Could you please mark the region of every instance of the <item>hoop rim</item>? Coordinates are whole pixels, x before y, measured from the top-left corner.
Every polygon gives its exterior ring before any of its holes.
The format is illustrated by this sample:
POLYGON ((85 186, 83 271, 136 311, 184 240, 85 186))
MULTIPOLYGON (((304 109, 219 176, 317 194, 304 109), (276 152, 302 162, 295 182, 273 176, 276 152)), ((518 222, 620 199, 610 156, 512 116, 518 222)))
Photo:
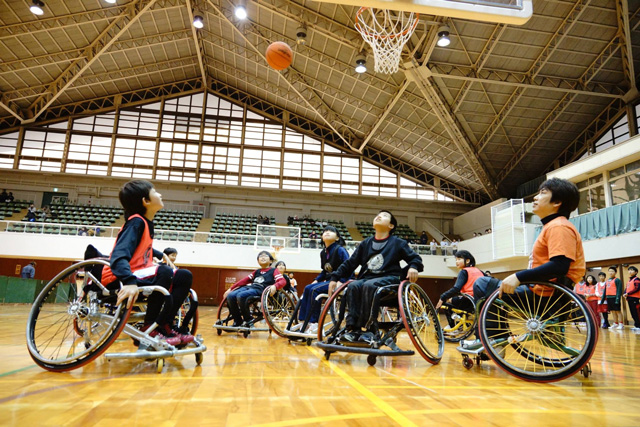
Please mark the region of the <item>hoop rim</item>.
MULTIPOLYGON (((403 36, 410 32, 414 31, 419 21, 420 13, 414 12, 408 12, 411 13, 415 13, 415 19, 412 25, 401 32, 393 34, 387 35, 372 34, 364 30, 360 24, 359 19, 360 15, 367 9, 374 9, 371 7, 367 7, 363 6, 357 11, 356 16, 356 20, 355 27, 357 31, 366 36, 378 39, 392 39, 403 36)), ((391 10, 389 9, 379 9, 382 10, 391 10)))

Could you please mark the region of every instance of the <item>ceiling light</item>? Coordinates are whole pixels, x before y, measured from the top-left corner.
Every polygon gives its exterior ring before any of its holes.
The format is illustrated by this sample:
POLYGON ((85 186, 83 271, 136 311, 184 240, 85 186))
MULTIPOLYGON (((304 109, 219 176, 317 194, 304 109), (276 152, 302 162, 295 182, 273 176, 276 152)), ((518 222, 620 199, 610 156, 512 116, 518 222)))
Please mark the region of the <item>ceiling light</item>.
POLYGON ((43 7, 45 6, 43 2, 39 0, 33 0, 33 2, 31 6, 30 7, 30 11, 36 15, 43 15, 44 13, 43 7))
POLYGON ((115 4, 117 0, 104 0, 105 2, 111 4, 115 4))
POLYGON ((299 45, 305 45, 306 43, 307 31, 305 27, 304 26, 300 26, 296 31, 297 43, 299 45))
POLYGON ((204 27, 203 19, 202 16, 198 15, 195 15, 194 18, 193 22, 193 26, 198 29, 200 29, 204 27))
POLYGON ((356 65, 355 70, 356 72, 361 74, 366 72, 367 71, 366 64, 366 59, 365 55, 361 54, 355 57, 357 58, 355 59, 356 65))
POLYGON ((237 18, 241 20, 242 20, 246 19, 248 15, 245 6, 241 4, 239 4, 239 5, 235 7, 234 13, 237 18))
POLYGON ((438 29, 438 38, 437 45, 441 47, 446 47, 450 45, 451 41, 449 37, 450 33, 450 29, 446 26, 443 26, 438 29))

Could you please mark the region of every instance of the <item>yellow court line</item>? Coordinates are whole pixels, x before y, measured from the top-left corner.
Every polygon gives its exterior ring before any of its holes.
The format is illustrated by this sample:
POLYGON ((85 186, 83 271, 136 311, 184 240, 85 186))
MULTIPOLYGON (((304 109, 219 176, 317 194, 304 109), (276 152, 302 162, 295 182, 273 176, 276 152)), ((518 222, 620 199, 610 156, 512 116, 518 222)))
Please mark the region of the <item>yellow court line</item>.
POLYGON ((324 423, 332 421, 338 421, 354 419, 375 418, 387 416, 382 412, 377 413, 370 413, 348 414, 327 416, 281 421, 263 424, 254 425, 254 427, 282 427, 302 425, 307 424, 324 423))
POLYGON ((528 409, 519 407, 515 408, 480 408, 474 407, 472 408, 442 409, 436 409, 414 410, 406 411, 407 414, 419 415, 430 414, 458 414, 462 413, 483 414, 506 413, 525 414, 523 413, 532 414, 580 415, 604 415, 613 417, 618 416, 640 418, 640 413, 630 413, 599 411, 591 411, 552 409, 528 409))
POLYGON ((321 358, 321 361, 329 367, 334 372, 338 375, 374 404, 379 409, 383 411, 387 416, 403 427, 412 426, 418 426, 403 415, 403 414, 396 410, 364 386, 354 379, 341 369, 321 356, 320 352, 310 346, 306 348, 315 355, 321 358))

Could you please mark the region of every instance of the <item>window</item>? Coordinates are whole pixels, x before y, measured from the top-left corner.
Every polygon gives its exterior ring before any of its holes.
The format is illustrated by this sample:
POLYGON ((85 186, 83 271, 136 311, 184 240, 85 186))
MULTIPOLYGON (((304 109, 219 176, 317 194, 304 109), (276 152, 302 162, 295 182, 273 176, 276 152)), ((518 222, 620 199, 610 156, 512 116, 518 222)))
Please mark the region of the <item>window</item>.
POLYGON ((640 198, 640 160, 637 160, 614 170, 610 171, 610 175, 609 184, 611 192, 613 205, 629 202, 640 198))
POLYGON ((17 147, 19 132, 7 133, 9 134, 0 135, 0 168, 6 168, 10 169, 13 168, 14 159, 17 147))
POLYGON ((63 155, 66 135, 64 131, 28 130, 24 134, 24 139, 22 149, 20 156, 19 168, 26 170, 60 172, 61 162, 63 155))
POLYGON ((580 192, 580 200, 578 208, 578 213, 581 214, 591 212, 606 207, 604 192, 603 177, 601 174, 580 182, 576 184, 580 192))

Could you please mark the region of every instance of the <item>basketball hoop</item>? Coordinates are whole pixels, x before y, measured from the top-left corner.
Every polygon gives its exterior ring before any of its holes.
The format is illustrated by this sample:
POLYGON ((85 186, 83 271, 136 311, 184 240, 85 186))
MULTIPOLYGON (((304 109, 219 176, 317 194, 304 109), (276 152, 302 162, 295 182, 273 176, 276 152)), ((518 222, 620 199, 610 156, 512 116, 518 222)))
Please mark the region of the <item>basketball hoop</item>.
POLYGON ((279 260, 278 255, 280 251, 283 247, 284 246, 277 245, 273 245, 272 248, 273 252, 273 256, 276 261, 278 261, 279 260))
POLYGON ((368 7, 362 7, 357 11, 355 27, 361 34, 363 38, 371 47, 374 53, 375 71, 381 73, 392 74, 398 71, 402 49, 415 30, 419 19, 419 13, 385 10, 387 9, 375 9, 368 7))

